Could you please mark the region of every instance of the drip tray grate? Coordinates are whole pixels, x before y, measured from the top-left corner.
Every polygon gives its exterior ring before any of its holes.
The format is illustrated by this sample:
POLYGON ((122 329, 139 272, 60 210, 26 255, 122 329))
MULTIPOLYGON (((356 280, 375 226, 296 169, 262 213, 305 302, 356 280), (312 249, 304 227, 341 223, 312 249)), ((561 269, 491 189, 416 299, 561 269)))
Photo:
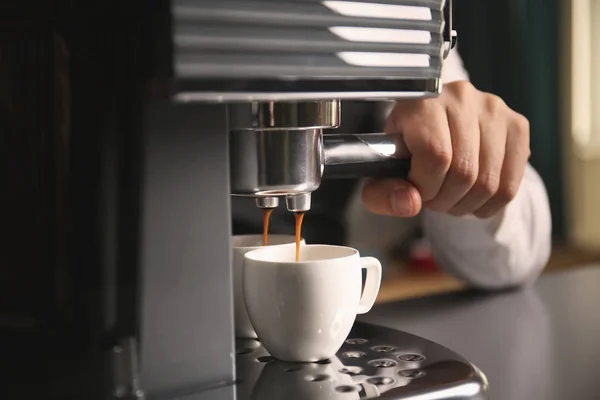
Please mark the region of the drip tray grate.
POLYGON ((247 339, 236 339, 238 384, 236 389, 239 400, 254 399, 268 400, 361 399, 408 399, 418 395, 420 400, 463 399, 486 399, 487 383, 485 377, 477 368, 459 355, 440 345, 403 332, 361 323, 356 323, 349 337, 334 358, 313 363, 292 363, 279 361, 270 356, 257 340, 247 339))

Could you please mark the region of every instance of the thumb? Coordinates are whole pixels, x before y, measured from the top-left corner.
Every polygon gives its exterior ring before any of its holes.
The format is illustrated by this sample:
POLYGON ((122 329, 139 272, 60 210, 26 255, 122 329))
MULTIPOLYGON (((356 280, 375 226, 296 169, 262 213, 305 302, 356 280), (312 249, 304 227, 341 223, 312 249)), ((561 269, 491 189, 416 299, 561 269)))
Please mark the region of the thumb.
POLYGON ((362 189, 362 202, 369 211, 377 214, 401 217, 414 217, 420 212, 422 204, 421 198, 417 189, 410 183, 404 180, 392 179, 384 179, 380 180, 370 180, 366 182, 362 189))

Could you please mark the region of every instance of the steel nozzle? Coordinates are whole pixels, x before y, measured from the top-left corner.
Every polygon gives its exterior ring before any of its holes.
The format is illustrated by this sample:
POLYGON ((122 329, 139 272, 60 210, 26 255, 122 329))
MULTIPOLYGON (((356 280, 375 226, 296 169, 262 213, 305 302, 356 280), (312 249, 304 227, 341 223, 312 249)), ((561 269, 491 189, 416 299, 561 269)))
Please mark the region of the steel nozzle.
POLYGON ((255 199, 256 205, 259 208, 277 208, 279 204, 279 198, 275 197, 258 197, 255 199))
POLYGON ((304 212, 310 210, 311 204, 311 193, 300 193, 302 194, 288 195, 286 197, 286 204, 288 211, 293 212, 304 212))

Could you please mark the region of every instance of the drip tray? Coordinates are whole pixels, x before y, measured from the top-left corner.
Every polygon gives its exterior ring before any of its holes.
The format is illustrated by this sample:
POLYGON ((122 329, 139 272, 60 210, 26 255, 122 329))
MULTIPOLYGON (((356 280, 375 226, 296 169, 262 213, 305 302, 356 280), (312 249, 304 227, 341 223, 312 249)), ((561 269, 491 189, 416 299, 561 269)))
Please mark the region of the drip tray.
POLYGON ((257 340, 236 339, 238 383, 236 389, 238 400, 313 400, 388 399, 393 400, 486 399, 487 380, 479 369, 451 350, 422 338, 399 331, 363 323, 356 323, 350 335, 335 358, 315 363, 291 363, 278 361, 271 357, 257 340))

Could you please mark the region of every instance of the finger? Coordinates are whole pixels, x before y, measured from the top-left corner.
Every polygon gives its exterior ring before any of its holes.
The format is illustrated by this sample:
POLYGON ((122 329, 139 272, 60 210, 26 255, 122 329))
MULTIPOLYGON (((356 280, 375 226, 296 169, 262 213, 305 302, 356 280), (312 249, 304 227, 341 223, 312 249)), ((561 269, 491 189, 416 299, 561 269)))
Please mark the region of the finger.
POLYGON ((429 100, 411 101, 409 107, 400 103, 392 117, 393 125, 397 132, 402 132, 406 147, 412 156, 411 161, 411 168, 408 179, 418 190, 423 201, 430 200, 436 196, 442 186, 452 158, 452 145, 445 110, 441 103, 435 100, 429 100))
POLYGON ((473 212, 481 207, 496 194, 499 187, 502 168, 505 156, 506 143, 507 137, 507 125, 501 115, 489 120, 484 120, 480 122, 480 144, 479 171, 477 179, 470 190, 448 213, 457 216, 465 215, 473 212))
POLYGON ((421 199, 418 190, 410 183, 406 181, 394 179, 386 179, 382 180, 370 180, 365 183, 362 190, 362 201, 366 208, 371 212, 382 215, 404 217, 411 217, 415 216, 420 212, 421 206, 421 199))
POLYGON ((498 189, 494 196, 481 207, 472 214, 481 218, 489 218, 501 211, 517 194, 524 175, 525 170, 530 154, 529 129, 529 124, 526 118, 520 115, 515 113, 516 117, 509 127, 506 144, 505 156, 498 189))
MULTIPOLYGON (((444 182, 436 197, 432 200, 425 203, 426 207, 436 211, 446 212, 456 205, 471 188, 477 179, 479 167, 480 139, 480 131, 477 117, 478 111, 461 108, 453 104, 449 104, 447 111, 448 121, 452 146, 452 161, 444 182)), ((468 106, 471 102, 464 102, 462 107, 468 106)))

